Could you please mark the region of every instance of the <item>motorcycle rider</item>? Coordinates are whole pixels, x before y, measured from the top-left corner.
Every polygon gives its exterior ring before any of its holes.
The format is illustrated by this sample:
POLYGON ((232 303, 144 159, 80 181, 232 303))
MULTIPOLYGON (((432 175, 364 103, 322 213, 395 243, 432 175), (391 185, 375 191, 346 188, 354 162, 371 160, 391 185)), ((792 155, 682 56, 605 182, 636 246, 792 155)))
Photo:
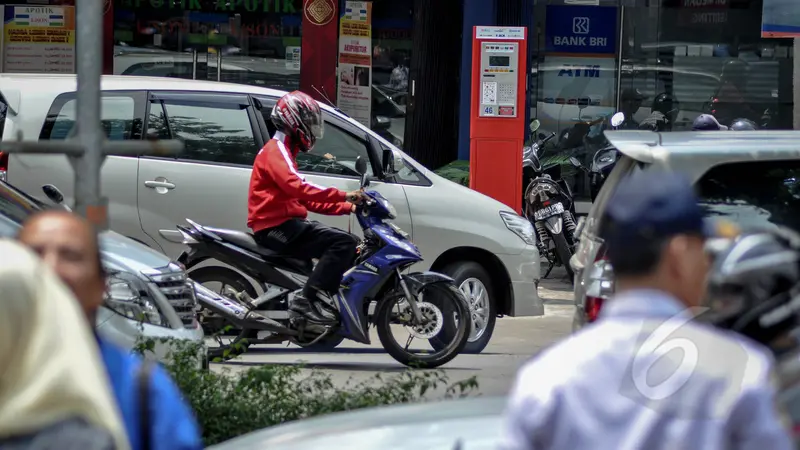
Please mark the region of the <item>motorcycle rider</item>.
POLYGON ((321 109, 316 100, 297 90, 284 95, 273 108, 270 119, 278 130, 256 156, 250 182, 248 200, 248 227, 252 229, 257 242, 285 257, 304 259, 320 258, 301 293, 297 293, 289 309, 318 324, 338 324, 337 314, 322 301, 320 295, 336 295, 344 272, 351 267, 355 257, 357 241, 352 234, 307 219, 308 211, 328 215, 344 215, 353 213, 364 197, 361 191, 344 192, 334 187, 322 187, 308 181, 298 172, 296 158, 299 152, 309 152, 323 135, 324 128, 321 109))
POLYGON ((679 110, 679 102, 669 93, 663 92, 654 98, 651 108, 651 115, 642 121, 639 128, 660 132, 665 131, 671 131, 679 110))

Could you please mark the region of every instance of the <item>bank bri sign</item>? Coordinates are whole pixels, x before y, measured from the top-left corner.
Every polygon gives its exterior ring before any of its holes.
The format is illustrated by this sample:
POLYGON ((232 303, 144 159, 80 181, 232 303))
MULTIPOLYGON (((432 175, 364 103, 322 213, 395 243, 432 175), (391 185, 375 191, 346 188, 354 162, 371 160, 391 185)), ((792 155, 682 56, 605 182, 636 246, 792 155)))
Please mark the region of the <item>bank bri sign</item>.
POLYGON ((607 54, 616 54, 617 19, 617 7, 588 6, 549 5, 547 9, 546 18, 546 51, 560 53, 607 54))

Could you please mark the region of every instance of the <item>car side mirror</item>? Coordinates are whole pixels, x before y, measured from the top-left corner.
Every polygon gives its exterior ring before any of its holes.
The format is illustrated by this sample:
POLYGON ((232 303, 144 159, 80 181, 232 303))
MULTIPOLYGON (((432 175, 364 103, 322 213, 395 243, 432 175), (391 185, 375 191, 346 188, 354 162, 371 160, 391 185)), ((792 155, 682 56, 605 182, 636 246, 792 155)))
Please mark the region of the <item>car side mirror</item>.
POLYGON ((389 129, 391 124, 391 119, 383 115, 379 115, 374 118, 372 125, 372 131, 384 131, 389 129))
POLYGON ((531 133, 535 133, 540 127, 540 122, 538 119, 534 119, 530 121, 529 128, 531 133))
POLYGON ((47 197, 47 198, 57 204, 62 204, 64 200, 63 195, 57 187, 51 184, 47 184, 42 186, 42 190, 47 197))

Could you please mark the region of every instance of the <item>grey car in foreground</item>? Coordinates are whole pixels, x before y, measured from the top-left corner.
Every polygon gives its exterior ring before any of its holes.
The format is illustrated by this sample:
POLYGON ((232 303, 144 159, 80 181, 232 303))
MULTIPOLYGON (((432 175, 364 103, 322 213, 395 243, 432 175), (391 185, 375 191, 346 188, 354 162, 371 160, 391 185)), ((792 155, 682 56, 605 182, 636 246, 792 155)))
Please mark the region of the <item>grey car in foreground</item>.
POLYGON ((573 332, 596 319, 602 305, 614 291, 612 267, 605 259, 602 239, 598 235, 603 213, 615 188, 621 179, 637 170, 650 171, 661 169, 677 170, 687 174, 695 185, 701 204, 709 217, 723 217, 745 229, 769 228, 781 225, 800 231, 800 131, 718 131, 658 133, 647 131, 611 131, 605 133, 608 139, 623 155, 601 189, 586 220, 579 225, 579 242, 575 255, 569 260, 575 272, 574 297, 576 307, 573 323, 573 332))
MULTIPOLYGON (((202 343, 204 334, 196 318, 196 302, 193 283, 187 276, 184 270, 164 255, 153 250, 146 246, 112 231, 105 231, 99 235, 103 266, 108 275, 107 280, 108 289, 105 304, 98 312, 96 328, 100 335, 130 349, 140 337, 159 339, 168 338, 202 343)), ((0 181, 0 239, 16 236, 25 218, 49 206, 32 198, 6 183, 0 181)), ((163 344, 157 344, 154 350, 154 358, 163 359, 170 349, 163 344)))
POLYGON ((211 450, 259 450, 263 449, 280 450, 398 450, 402 449, 415 450, 495 449, 499 442, 502 416, 506 403, 506 397, 482 397, 476 398, 372 408, 334 414, 292 422, 244 435, 208 448, 211 450))

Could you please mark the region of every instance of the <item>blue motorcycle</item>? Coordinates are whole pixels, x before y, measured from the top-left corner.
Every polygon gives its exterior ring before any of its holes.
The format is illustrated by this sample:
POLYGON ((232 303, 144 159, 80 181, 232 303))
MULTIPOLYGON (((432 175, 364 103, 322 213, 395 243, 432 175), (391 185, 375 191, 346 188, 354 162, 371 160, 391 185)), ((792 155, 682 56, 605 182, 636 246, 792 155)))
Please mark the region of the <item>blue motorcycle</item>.
MULTIPOLYGON (((397 216, 394 207, 377 191, 365 191, 366 199, 356 213, 365 238, 358 245, 355 266, 345 273, 340 288, 323 306, 337 314, 340 318, 338 326, 319 325, 288 311, 288 305, 301 290, 313 268, 313 262, 285 257, 257 244, 251 233, 207 227, 187 219, 189 227, 177 226, 188 248, 177 260, 189 270, 189 276, 202 286, 196 294, 202 309, 201 316, 211 314, 236 329, 231 342, 223 342, 219 332, 215 337, 220 346, 208 348, 211 360, 225 360, 241 355, 250 345, 289 342, 314 351, 330 350, 346 339, 365 344, 370 344, 369 326, 374 326, 382 346, 395 359, 405 365, 424 368, 437 367, 450 361, 462 351, 470 334, 469 305, 450 277, 432 272, 402 273, 410 266, 422 260, 421 254, 405 232, 390 221, 397 216), (214 259, 234 268, 198 264, 214 259), (409 337, 401 342, 396 337, 398 329, 409 331, 409 337), (223 287, 216 293, 206 286, 211 283, 220 283, 223 287), (428 342, 427 344, 411 346, 415 339, 428 342), (256 281, 260 288, 260 293, 246 277, 256 281)), ((365 160, 358 158, 355 169, 361 174, 361 189, 369 186, 365 160)))

